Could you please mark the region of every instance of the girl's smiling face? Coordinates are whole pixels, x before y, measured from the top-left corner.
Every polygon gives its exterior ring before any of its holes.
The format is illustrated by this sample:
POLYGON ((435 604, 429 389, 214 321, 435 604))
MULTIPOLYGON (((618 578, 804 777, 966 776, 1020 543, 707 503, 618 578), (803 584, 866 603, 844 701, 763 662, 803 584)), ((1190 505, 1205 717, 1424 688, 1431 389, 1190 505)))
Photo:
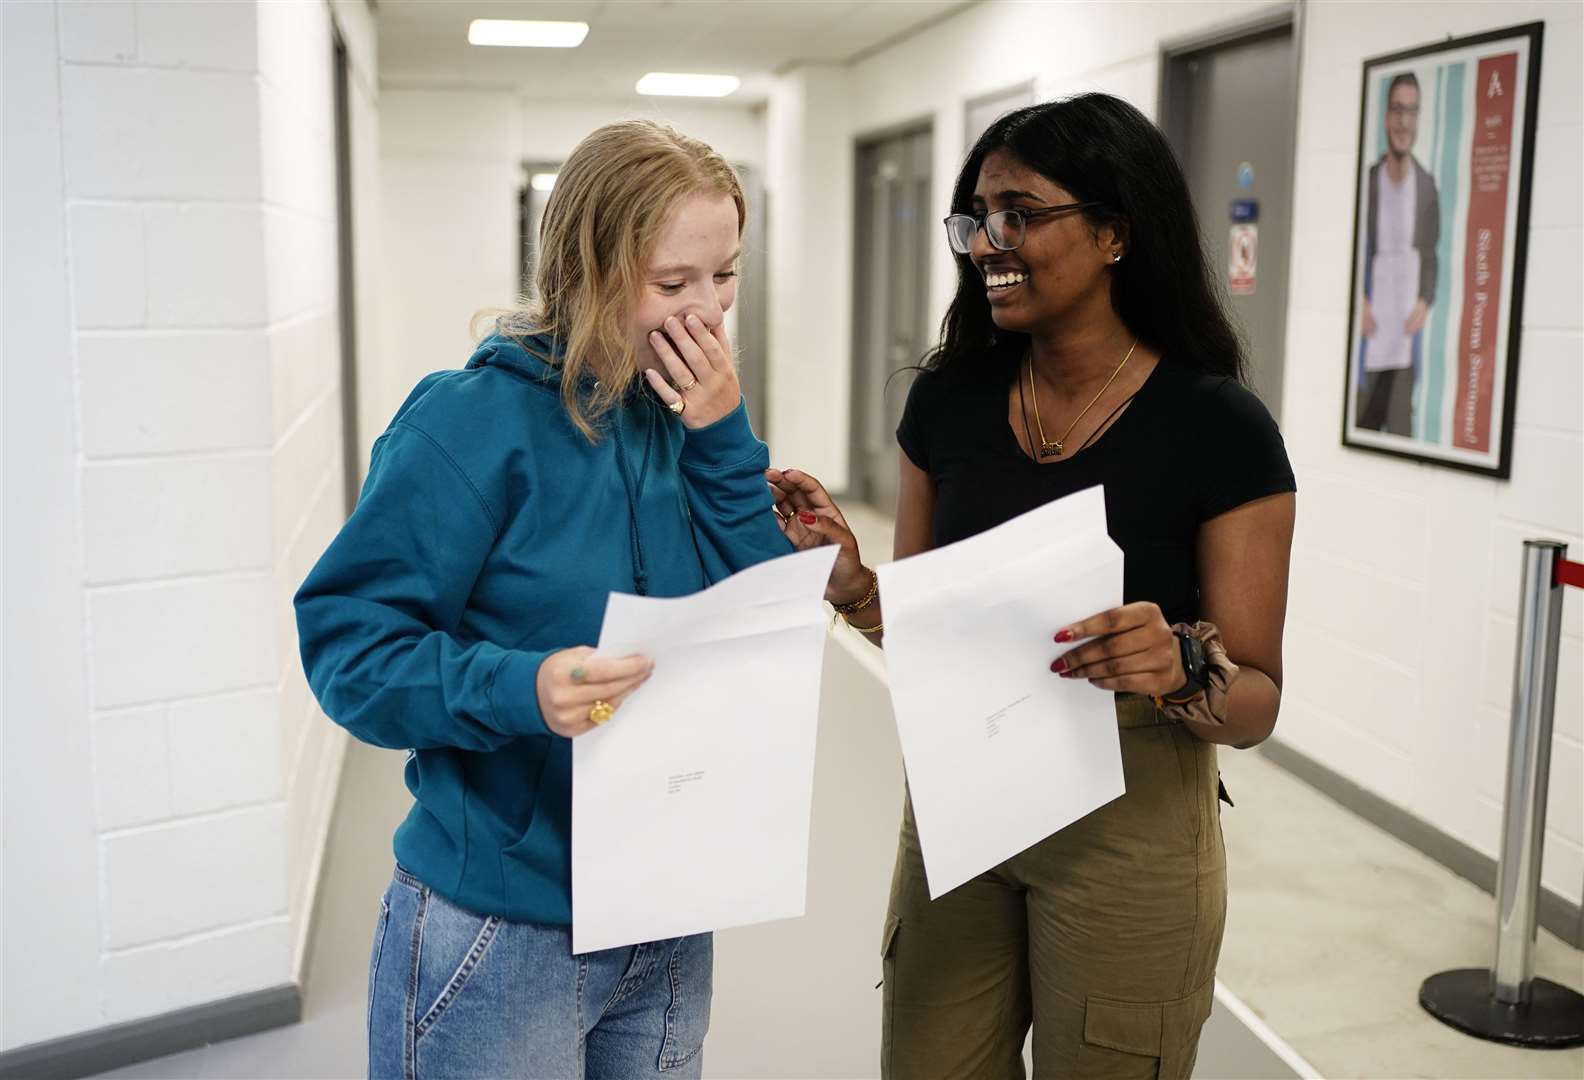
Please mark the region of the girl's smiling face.
POLYGON ((681 202, 662 231, 647 264, 629 328, 640 369, 664 369, 647 336, 654 330, 665 334, 664 323, 671 315, 683 320, 687 314, 697 315, 711 330, 720 326, 737 293, 737 262, 741 253, 738 212, 734 201, 726 195, 697 194, 681 202))
MULTIPOLYGON (((1107 269, 1120 245, 1111 227, 1095 229, 1078 211, 1026 218, 1023 243, 1013 251, 999 251, 990 244, 983 227, 975 234, 970 257, 984 278, 993 321, 1001 329, 1027 333, 1055 323, 1094 299, 1097 291, 1109 297, 1110 279, 1107 269)), ((1003 149, 985 156, 974 191, 972 213, 978 216, 1002 210, 1038 210, 1069 205, 1081 201, 1057 183, 1029 167, 1003 149)))

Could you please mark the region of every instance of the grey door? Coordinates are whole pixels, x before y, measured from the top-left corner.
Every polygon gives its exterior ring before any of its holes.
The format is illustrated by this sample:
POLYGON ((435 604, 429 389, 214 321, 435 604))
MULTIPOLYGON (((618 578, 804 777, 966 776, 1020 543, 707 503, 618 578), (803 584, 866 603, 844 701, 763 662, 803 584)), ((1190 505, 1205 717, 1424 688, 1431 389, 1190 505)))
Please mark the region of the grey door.
POLYGON ((931 202, 932 133, 924 127, 862 144, 857 150, 855 237, 853 376, 850 493, 889 514, 895 510, 898 477, 896 431, 912 376, 905 369, 918 363, 934 336, 928 314, 929 243, 945 242, 937 219, 944 216, 931 202))
POLYGON ((1280 415, 1290 254, 1296 58, 1290 24, 1192 51, 1167 55, 1162 104, 1164 128, 1182 162, 1200 222, 1207 255, 1248 342, 1252 387, 1275 416, 1280 415), (1253 251, 1253 274, 1247 273, 1249 249, 1253 251), (1240 258, 1235 272, 1231 262, 1234 253, 1240 258))

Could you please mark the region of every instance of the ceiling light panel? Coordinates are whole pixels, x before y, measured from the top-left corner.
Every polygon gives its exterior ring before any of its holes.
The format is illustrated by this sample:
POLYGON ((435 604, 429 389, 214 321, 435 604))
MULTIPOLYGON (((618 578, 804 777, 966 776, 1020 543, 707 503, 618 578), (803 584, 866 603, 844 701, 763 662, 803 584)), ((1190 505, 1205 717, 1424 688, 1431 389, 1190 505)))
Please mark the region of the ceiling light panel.
POLYGON ((642 77, 636 85, 637 92, 644 95, 667 96, 724 97, 736 91, 741 82, 736 76, 724 75, 652 72, 642 77))
POLYGON ((586 22, 475 19, 469 24, 468 39, 470 44, 479 46, 558 48, 575 48, 582 43, 590 28, 586 22))

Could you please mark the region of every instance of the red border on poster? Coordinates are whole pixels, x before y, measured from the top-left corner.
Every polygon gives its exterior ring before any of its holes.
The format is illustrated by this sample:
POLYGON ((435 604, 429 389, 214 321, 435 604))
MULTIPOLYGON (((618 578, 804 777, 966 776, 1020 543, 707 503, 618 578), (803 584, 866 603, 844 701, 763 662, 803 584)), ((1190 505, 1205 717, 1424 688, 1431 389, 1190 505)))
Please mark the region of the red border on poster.
POLYGON ((1452 438, 1454 447, 1490 452, 1494 384, 1508 193, 1512 161, 1514 97, 1518 54, 1508 53, 1482 59, 1478 66, 1473 139, 1470 164, 1470 196, 1465 243, 1464 292, 1458 367, 1457 402, 1454 410, 1452 438))

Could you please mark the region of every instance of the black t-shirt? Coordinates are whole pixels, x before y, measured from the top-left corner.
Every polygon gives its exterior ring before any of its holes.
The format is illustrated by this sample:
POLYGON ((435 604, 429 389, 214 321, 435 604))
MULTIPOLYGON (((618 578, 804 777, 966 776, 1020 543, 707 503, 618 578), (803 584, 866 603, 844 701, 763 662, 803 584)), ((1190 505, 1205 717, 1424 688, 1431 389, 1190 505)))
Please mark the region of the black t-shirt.
POLYGON ((1124 552, 1124 602, 1157 602, 1169 623, 1195 621, 1200 615, 1195 541, 1200 524, 1259 497, 1297 490, 1279 429, 1260 400, 1232 378, 1199 373, 1163 357, 1114 425, 1084 450, 1053 464, 1037 465, 1019 446, 1008 419, 1008 395, 1022 366, 987 358, 994 369, 923 372, 912 386, 896 438, 913 463, 930 475, 937 491, 931 532, 936 547, 973 536, 1055 499, 1104 483, 1109 534, 1124 552))

